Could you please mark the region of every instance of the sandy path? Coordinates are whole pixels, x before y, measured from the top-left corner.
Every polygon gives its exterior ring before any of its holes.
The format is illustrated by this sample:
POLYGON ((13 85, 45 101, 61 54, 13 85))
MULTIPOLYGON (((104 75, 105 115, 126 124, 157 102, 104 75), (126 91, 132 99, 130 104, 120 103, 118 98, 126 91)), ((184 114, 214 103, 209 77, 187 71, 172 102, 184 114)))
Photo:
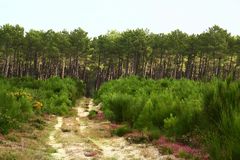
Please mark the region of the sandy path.
POLYGON ((57 117, 57 123, 54 127, 54 130, 50 133, 49 140, 49 144, 58 152, 54 153, 53 152, 53 157, 55 157, 57 159, 62 159, 66 157, 67 157, 65 149, 63 148, 63 144, 59 142, 56 142, 56 141, 55 137, 57 132, 60 132, 60 128, 62 127, 63 122, 63 118, 61 117, 57 117))
MULTIPOLYGON (((78 103, 76 109, 77 113, 77 117, 71 117, 65 118, 61 117, 57 117, 57 123, 54 127, 54 130, 50 134, 49 139, 49 143, 56 151, 56 153, 52 154, 53 158, 59 160, 83 160, 87 159, 120 160, 132 159, 137 160, 137 159, 142 160, 159 160, 170 159, 165 156, 160 155, 159 150, 152 145, 148 144, 131 144, 126 141, 123 137, 112 137, 108 130, 111 122, 105 121, 99 121, 89 120, 88 117, 89 111, 93 109, 98 110, 100 106, 94 106, 94 105, 91 99, 83 98, 78 103)), ((176 159, 173 156, 172 159, 176 159)))

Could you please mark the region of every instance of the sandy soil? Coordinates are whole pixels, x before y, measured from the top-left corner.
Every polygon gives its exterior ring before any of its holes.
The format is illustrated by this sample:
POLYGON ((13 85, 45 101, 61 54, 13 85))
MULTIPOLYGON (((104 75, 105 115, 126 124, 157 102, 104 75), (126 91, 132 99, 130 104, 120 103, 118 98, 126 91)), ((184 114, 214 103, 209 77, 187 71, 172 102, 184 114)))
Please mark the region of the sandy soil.
POLYGON ((95 106, 92 99, 82 98, 84 99, 79 100, 76 106, 77 116, 74 116, 66 118, 61 117, 57 117, 57 123, 54 127, 54 130, 50 134, 49 139, 49 143, 57 152, 52 154, 53 158, 59 160, 85 160, 90 159, 113 160, 124 160, 128 159, 141 160, 154 160, 177 159, 173 156, 164 156, 160 154, 157 148, 150 144, 131 144, 126 141, 123 137, 112 137, 109 131, 110 125, 110 121, 102 121, 92 120, 88 119, 88 115, 90 110, 99 110, 99 106, 95 106))

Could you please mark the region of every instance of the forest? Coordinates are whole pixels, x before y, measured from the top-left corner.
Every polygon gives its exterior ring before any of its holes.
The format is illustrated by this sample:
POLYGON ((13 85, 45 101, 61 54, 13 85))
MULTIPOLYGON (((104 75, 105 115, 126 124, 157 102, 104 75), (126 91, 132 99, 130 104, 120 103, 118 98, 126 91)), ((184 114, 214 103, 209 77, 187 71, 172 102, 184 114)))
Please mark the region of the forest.
POLYGON ((155 79, 164 78, 170 78, 179 79, 184 78, 196 80, 209 80, 213 77, 224 79, 232 73, 234 80, 240 77, 239 73, 240 55, 240 37, 231 35, 228 31, 216 25, 209 28, 203 33, 190 35, 177 29, 169 33, 152 33, 146 29, 125 30, 124 32, 110 31, 107 34, 92 38, 88 37, 88 33, 80 28, 70 31, 65 30, 58 32, 51 30, 45 31, 33 30, 25 31, 23 27, 16 25, 7 24, 0 27, 0 72, 3 77, 18 77, 31 76, 40 79, 46 79, 52 76, 66 77, 66 76, 80 79, 87 82, 88 86, 94 86, 94 89, 99 87, 101 83, 109 80, 116 79, 123 76, 134 75, 155 79))
MULTIPOLYGON (((169 145, 162 148, 166 152, 181 158, 195 160, 199 159, 228 160, 238 160, 240 155, 240 67, 240 36, 231 34, 226 30, 216 25, 199 34, 187 34, 177 29, 169 33, 153 33, 147 29, 137 29, 120 32, 114 30, 97 37, 89 37, 87 32, 80 28, 70 31, 65 30, 57 32, 51 29, 46 31, 33 29, 26 31, 19 25, 4 24, 0 28, 0 145, 2 135, 7 135, 14 130, 21 130, 23 124, 33 124, 37 129, 42 128, 41 121, 34 121, 38 117, 44 118, 48 115, 56 115, 59 119, 77 116, 73 109, 78 99, 84 96, 93 98, 94 103, 102 106, 101 110, 89 110, 90 119, 99 116, 117 126, 110 134, 122 136, 137 132, 147 136, 147 140, 155 143, 166 144, 164 136, 172 143, 177 143, 187 145, 187 149, 177 153, 169 145)), ((0 150, 0 159, 4 157, 0 150)), ((67 128, 62 132, 70 132, 67 128)), ((78 108, 78 113, 82 110, 78 108)))

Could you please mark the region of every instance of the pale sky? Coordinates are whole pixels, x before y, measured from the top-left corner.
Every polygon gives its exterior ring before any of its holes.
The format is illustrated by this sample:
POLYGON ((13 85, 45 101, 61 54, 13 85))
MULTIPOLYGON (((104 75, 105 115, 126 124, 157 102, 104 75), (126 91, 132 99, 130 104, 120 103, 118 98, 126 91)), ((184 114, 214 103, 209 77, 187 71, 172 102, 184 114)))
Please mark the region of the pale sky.
POLYGON ((0 25, 8 23, 15 25, 15 24, 19 24, 24 27, 27 31, 32 28, 46 30, 51 29, 58 31, 65 29, 70 30, 80 27, 89 33, 91 37, 106 33, 109 30, 113 30, 123 31, 127 29, 146 28, 155 33, 166 33, 176 29, 179 29, 188 33, 200 33, 204 31, 215 24, 226 29, 234 35, 240 35, 240 0, 0 0, 0 25))

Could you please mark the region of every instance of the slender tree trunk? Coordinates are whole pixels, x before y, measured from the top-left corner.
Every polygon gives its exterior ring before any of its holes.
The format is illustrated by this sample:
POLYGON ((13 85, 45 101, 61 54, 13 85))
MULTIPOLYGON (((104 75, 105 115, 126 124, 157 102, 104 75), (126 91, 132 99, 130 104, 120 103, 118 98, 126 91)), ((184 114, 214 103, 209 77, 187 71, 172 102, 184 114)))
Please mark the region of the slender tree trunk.
POLYGON ((183 72, 184 58, 184 57, 185 56, 181 55, 181 65, 180 69, 179 78, 182 78, 183 72))
POLYGON ((198 77, 197 75, 198 78, 196 79, 201 79, 202 77, 202 73, 203 67, 202 63, 203 59, 202 61, 203 57, 203 55, 200 55, 199 59, 200 58, 199 65, 198 69, 199 67, 198 72, 198 77))
POLYGON ((38 70, 38 54, 36 51, 34 54, 34 77, 38 79, 39 75, 38 70))
POLYGON ((13 60, 11 65, 9 66, 11 66, 10 71, 10 73, 11 77, 16 76, 16 54, 17 50, 15 48, 13 55, 13 60))
POLYGON ((117 77, 119 78, 122 74, 122 61, 120 57, 118 59, 118 66, 117 77))
POLYGON ((220 77, 221 67, 221 57, 219 57, 218 60, 217 75, 217 77, 220 77))
POLYGON ((228 72, 230 75, 231 71, 233 64, 233 55, 230 56, 230 61, 228 69, 228 72))
POLYGON ((78 62, 79 56, 77 54, 75 61, 75 72, 74 76, 77 78, 79 78, 79 60, 78 62))
POLYGON ((148 74, 150 78, 154 78, 152 76, 153 68, 152 70, 153 64, 153 56, 151 56, 149 64, 149 74, 148 74))
POLYGON ((9 69, 9 65, 10 57, 11 56, 7 55, 5 65, 5 69, 4 76, 7 77, 8 77, 9 69))
POLYGON ((56 76, 60 75, 58 74, 59 70, 58 66, 60 65, 56 64, 55 67, 55 76, 56 76))
POLYGON ((208 72, 208 67, 209 69, 208 65, 209 67, 208 62, 208 58, 206 57, 205 56, 203 62, 202 66, 203 64, 202 71, 202 77, 207 78, 209 78, 207 74, 208 72))
POLYGON ((125 75, 127 76, 129 73, 129 54, 127 55, 126 64, 125 75))
POLYGON ((141 56, 140 53, 135 53, 134 56, 134 75, 139 75, 139 70, 140 56, 141 56))
POLYGON ((66 62, 65 64, 66 58, 64 56, 62 59, 62 65, 61 78, 64 78, 65 76, 65 68, 66 62))
POLYGON ((163 71, 164 73, 164 67, 162 66, 163 60, 163 55, 164 54, 160 53, 160 60, 159 69, 160 73, 158 77, 161 78, 165 77, 164 76, 163 71))
POLYGON ((99 88, 100 82, 100 76, 101 72, 100 74, 101 70, 101 66, 100 68, 101 62, 101 57, 99 53, 98 55, 98 60, 97 71, 95 85, 95 89, 99 88))
POLYGON ((187 79, 191 79, 192 75, 193 65, 193 60, 195 56, 192 50, 191 53, 188 55, 186 68, 185 75, 185 76, 187 79))

